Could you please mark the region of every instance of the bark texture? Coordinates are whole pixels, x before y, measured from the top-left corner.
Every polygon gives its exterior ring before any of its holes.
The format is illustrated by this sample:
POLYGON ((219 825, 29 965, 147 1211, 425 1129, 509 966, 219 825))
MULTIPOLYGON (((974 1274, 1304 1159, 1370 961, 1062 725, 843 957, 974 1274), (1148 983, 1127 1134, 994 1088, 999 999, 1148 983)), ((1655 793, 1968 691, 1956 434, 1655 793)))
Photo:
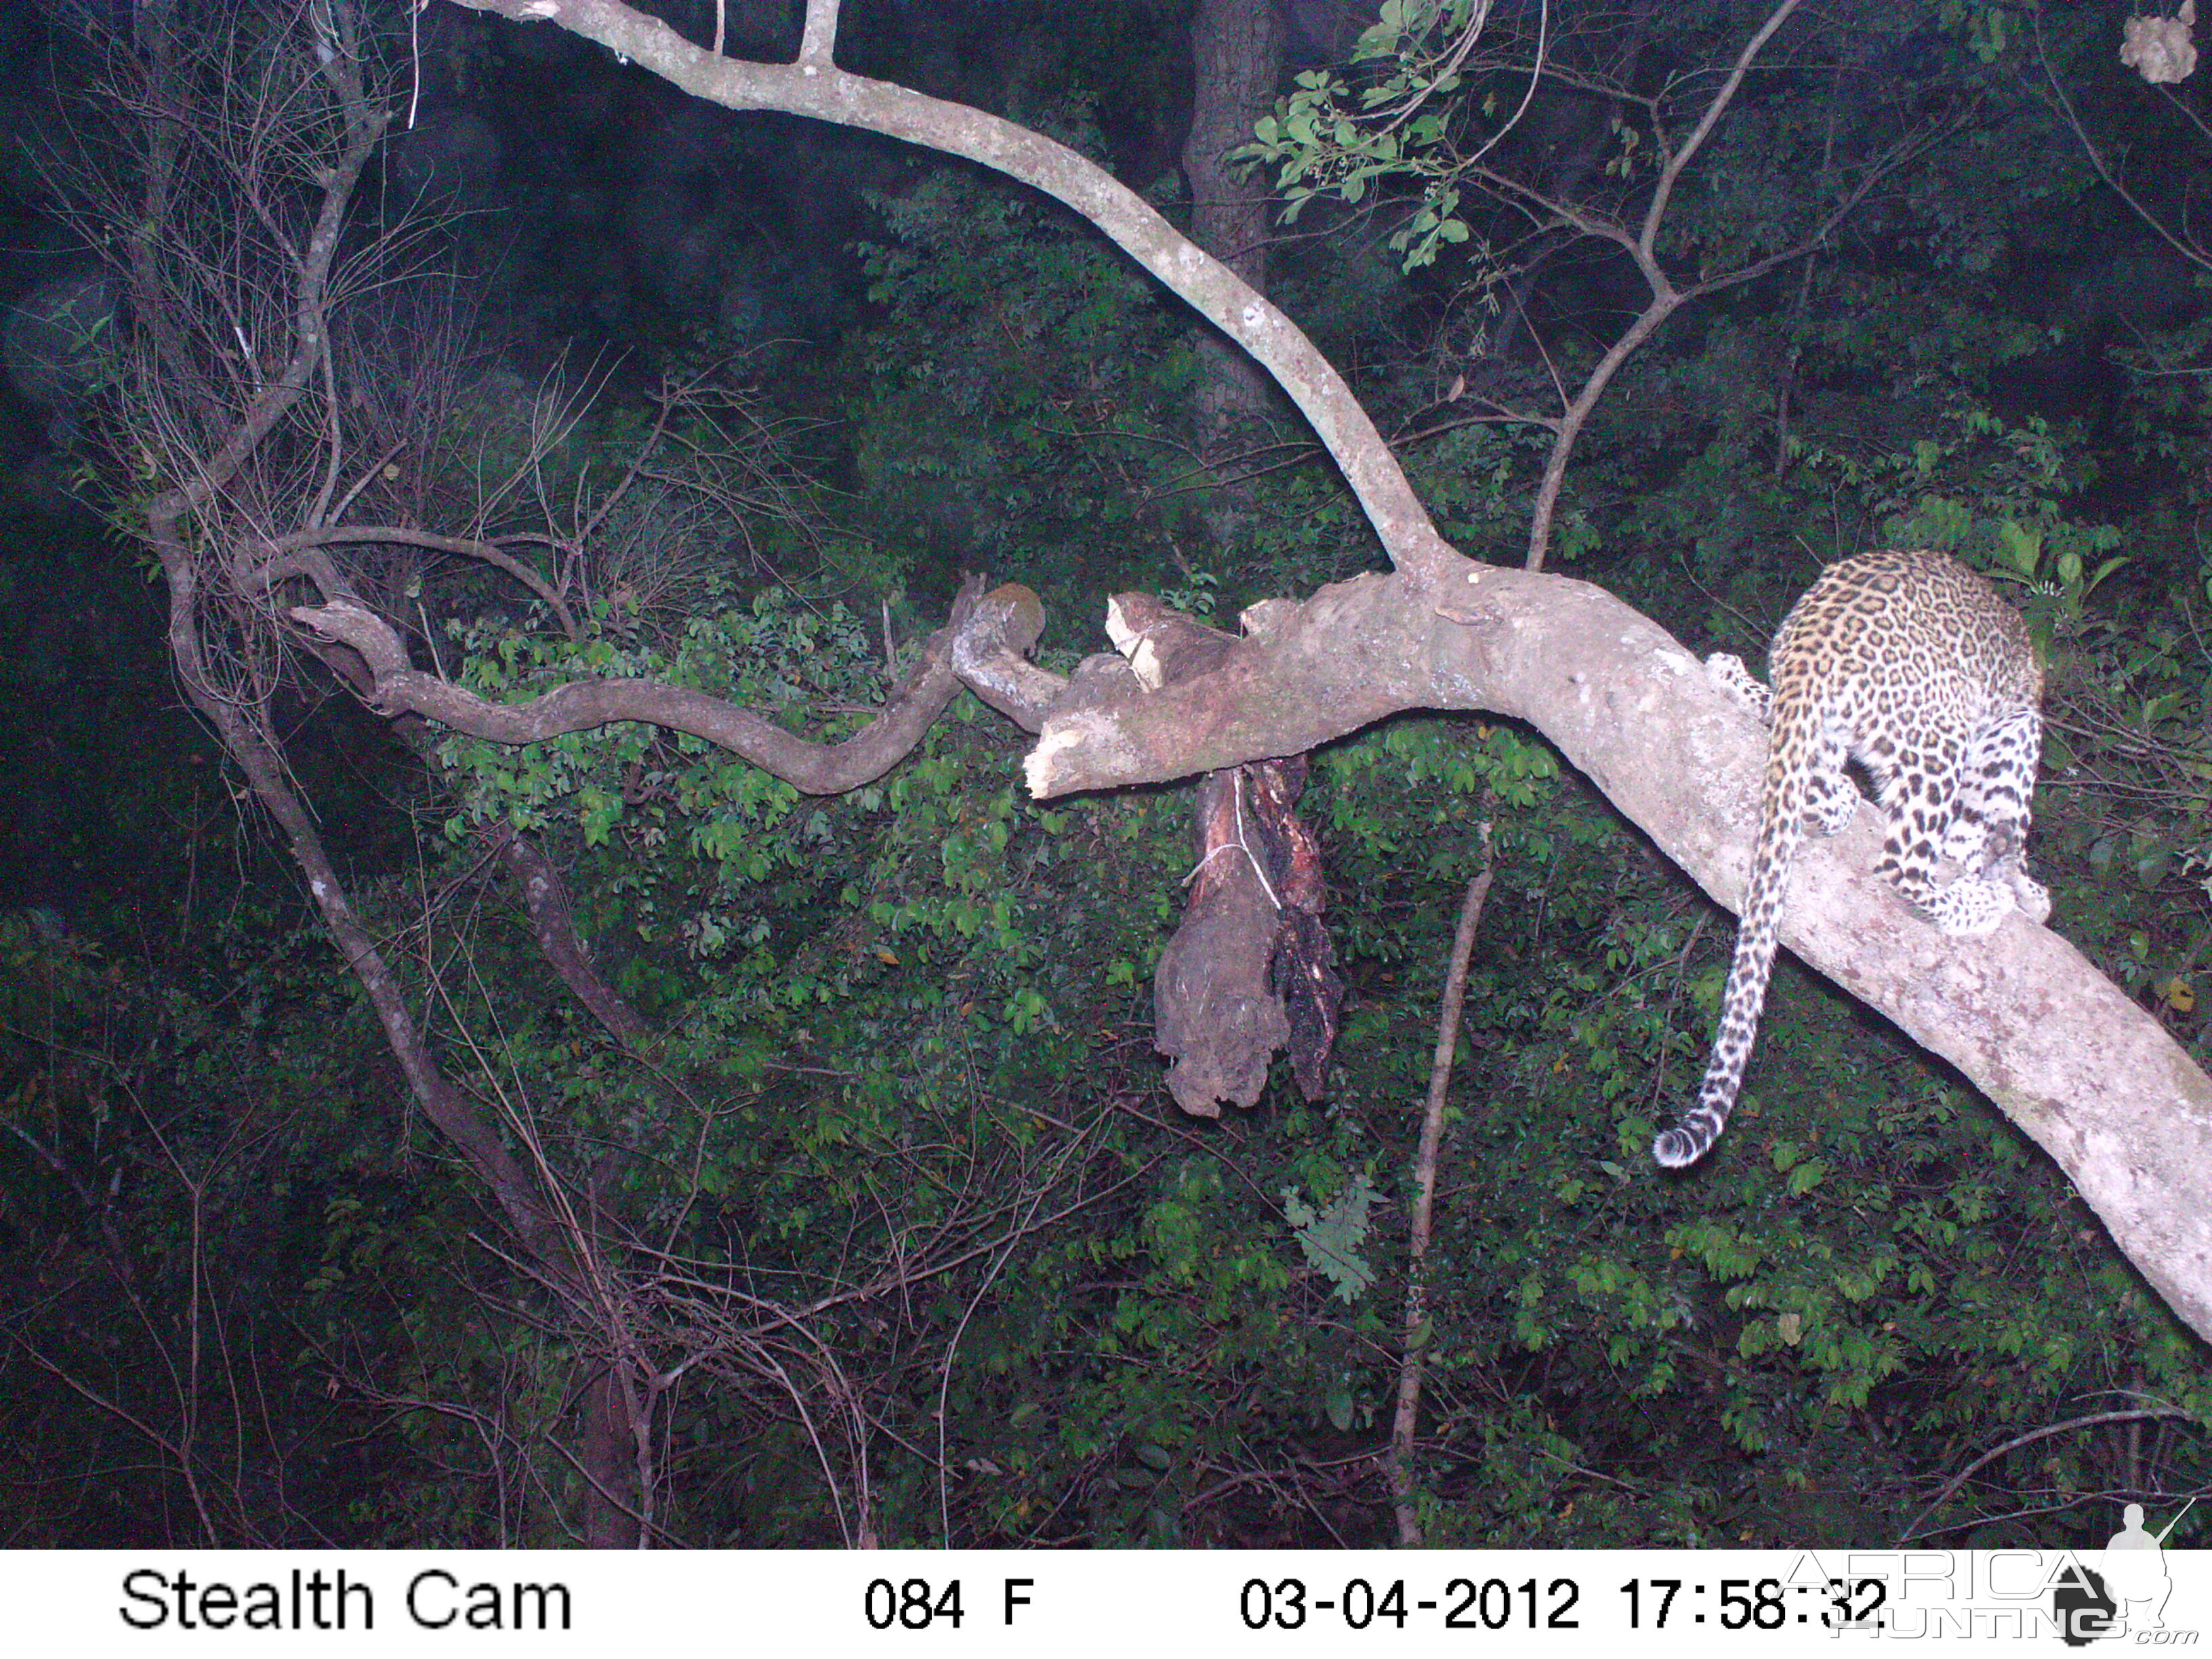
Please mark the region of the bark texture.
MULTIPOLYGON (((1225 161, 1228 153, 1253 141, 1255 123, 1272 107, 1287 41, 1286 21, 1276 0, 1200 0, 1191 26, 1194 94, 1192 124, 1182 159, 1191 196, 1194 238, 1259 294, 1267 289, 1267 244, 1273 208, 1271 193, 1256 181, 1239 178, 1225 161)), ((1273 399, 1273 386, 1251 360, 1228 340, 1209 336, 1201 345, 1204 371, 1196 397, 1201 443, 1211 446, 1235 418, 1264 416, 1273 399)))
MULTIPOLYGON (((617 678, 573 680, 524 703, 499 704, 411 665, 404 643, 391 624, 363 605, 343 599, 290 610, 293 619, 325 640, 348 646, 364 660, 373 678, 370 705, 384 714, 419 715, 467 734, 504 744, 520 744, 623 721, 641 721, 697 736, 743 757, 809 794, 833 794, 856 788, 884 775, 912 750, 960 686, 952 665, 954 640, 975 613, 977 583, 969 582, 956 601, 952 624, 932 637, 878 718, 854 737, 836 744, 811 742, 741 707, 708 694, 649 680, 617 678)), ((994 644, 1003 637, 1005 623, 994 614, 988 635, 994 644)))

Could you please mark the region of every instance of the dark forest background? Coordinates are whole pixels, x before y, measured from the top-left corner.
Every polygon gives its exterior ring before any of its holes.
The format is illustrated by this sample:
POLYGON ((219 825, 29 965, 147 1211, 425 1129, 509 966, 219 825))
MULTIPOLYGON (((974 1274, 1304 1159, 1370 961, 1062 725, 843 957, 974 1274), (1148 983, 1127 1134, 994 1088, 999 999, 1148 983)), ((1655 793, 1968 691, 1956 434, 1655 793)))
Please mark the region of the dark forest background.
MULTIPOLYGON (((560 1270, 422 1105, 232 753, 185 704, 142 524, 167 459, 235 387, 278 372, 246 313, 195 313, 210 365, 204 398, 124 362, 158 308, 127 294, 128 214, 100 190, 161 152, 157 88, 171 29, 191 51, 231 51, 191 106, 216 136, 328 133, 238 65, 307 64, 327 7, 0 5, 0 1545, 1373 1545, 1402 1535, 1384 1461, 1404 1350, 1408 1184, 1462 886, 1490 825, 1495 872, 1468 983, 1428 1257, 1419 1528, 1429 1543, 1832 1545, 2103 1542, 2130 1500, 2158 1524, 2212 1486, 2212 1364, 2032 1143, 1959 1078, 1786 957, 1741 1109, 1689 1178, 1660 1179, 1645 1150, 1701 1065, 1733 926, 1529 729, 1467 717, 1394 720, 1314 756, 1304 804, 1327 852, 1328 927, 1349 992, 1326 1101, 1308 1103, 1286 1066, 1255 1108, 1183 1117, 1161 1087, 1150 979, 1191 865, 1187 787, 1033 803, 1018 763, 1030 739, 965 693, 881 783, 812 798, 692 739, 623 726, 516 750, 366 710, 314 658, 236 658, 292 787, 454 1086, 570 1235, 560 1270), (591 968, 617 1001, 587 1007, 547 964, 524 854, 555 872, 591 968)), ((690 99, 611 53, 493 15, 363 6, 349 50, 394 117, 354 191, 332 301, 332 400, 365 434, 340 487, 392 520, 503 542, 538 586, 436 546, 388 545, 357 569, 422 665, 495 696, 567 672, 653 675, 727 694, 798 731, 857 728, 939 626, 963 574, 1028 583, 1043 599, 1050 667, 1100 648, 1105 595, 1141 590, 1222 624, 1382 562, 1371 532, 1288 405, 1226 363, 1210 329, 1043 197, 942 155, 690 99)), ((2212 279, 2207 75, 2155 85, 2122 65, 2123 8, 2028 0, 1835 0, 1802 9, 1777 35, 1678 187, 1660 244, 1686 284, 1784 250, 1834 208, 1833 228, 1754 278, 1686 302, 1624 360, 1589 409, 1547 530, 1549 567, 1604 585, 1694 649, 1761 659, 1767 636, 1822 563, 1885 545, 1939 547, 1992 574, 2021 600, 2051 669, 2037 829, 2055 927, 2203 1057, 2212 855, 2212 279)), ((1369 130, 1277 124, 1273 150, 1232 177, 1268 240, 1231 252, 1360 392, 1447 535, 1469 555, 1524 558, 1559 415, 1651 295, 1620 248, 1544 211, 1638 203, 1652 187, 1650 121, 1706 96, 1770 9, 1668 0, 1495 7, 1480 52, 1439 82, 1439 58, 1356 57, 1373 15, 1334 0, 1226 8, 1252 23, 1240 67, 1269 93, 1326 101, 1404 72, 1424 96, 1393 152, 1369 130)), ((1194 110, 1218 109, 1224 70, 1194 51, 1187 0, 846 0, 842 67, 988 109, 1099 159, 1182 226, 1194 110)), ((266 202, 226 195, 213 167, 183 233, 282 218, 315 175, 272 162, 266 202)), ((721 9, 732 55, 788 58, 795 9, 721 9)), ((696 0, 649 9, 704 40, 719 9, 696 0)))

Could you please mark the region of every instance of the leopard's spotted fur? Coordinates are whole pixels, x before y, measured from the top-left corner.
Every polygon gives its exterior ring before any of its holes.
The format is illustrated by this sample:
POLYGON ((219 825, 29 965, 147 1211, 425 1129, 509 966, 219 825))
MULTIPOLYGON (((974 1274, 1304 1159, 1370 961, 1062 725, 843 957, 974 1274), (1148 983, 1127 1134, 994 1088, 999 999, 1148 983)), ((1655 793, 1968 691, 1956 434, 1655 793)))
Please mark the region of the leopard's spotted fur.
POLYGON ((1888 823, 1878 870, 1947 933, 1986 935, 2015 908, 2039 922, 2049 915, 2049 893, 2027 874, 2023 855, 2040 739, 2041 668, 2025 623, 1985 581, 1948 556, 1931 551, 1880 551, 1832 565, 1791 610, 1771 646, 1771 694, 1731 655, 1708 659, 1707 672, 1724 691, 1771 728, 1759 832, 1713 1049, 1695 1105, 1654 1141, 1658 1163, 1679 1168, 1698 1159, 1717 1139, 1740 1090, 1760 1017, 1777 945, 1777 925, 1796 848, 1808 828, 1832 836, 1848 824, 1860 799, 1844 765, 1856 759, 1872 778, 1888 823), (1963 866, 1964 874, 1939 884, 1939 865, 1963 866))

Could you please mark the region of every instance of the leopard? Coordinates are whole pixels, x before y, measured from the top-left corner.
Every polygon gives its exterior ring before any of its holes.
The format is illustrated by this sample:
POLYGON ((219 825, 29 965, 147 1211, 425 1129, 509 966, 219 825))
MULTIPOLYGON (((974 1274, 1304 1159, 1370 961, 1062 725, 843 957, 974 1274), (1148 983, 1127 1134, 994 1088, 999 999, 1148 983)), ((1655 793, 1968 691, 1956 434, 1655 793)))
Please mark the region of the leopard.
POLYGON ((1790 611, 1769 647, 1771 686, 1759 683, 1735 655, 1715 654, 1705 663, 1709 681, 1770 732, 1758 836, 1713 1044, 1697 1099, 1652 1145, 1656 1164, 1677 1170, 1698 1161, 1717 1141, 1741 1089, 1766 997, 1791 865, 1808 831, 1832 836, 1850 823, 1863 798, 1846 767, 1855 761, 1872 782, 1887 824, 1876 872, 1947 935, 1984 938, 2015 913, 2039 924, 2050 916, 2049 890, 2027 872, 2025 851, 2041 742, 2042 665, 2027 623, 1985 579, 1942 551, 1890 550, 1863 553, 1829 566, 1790 611))

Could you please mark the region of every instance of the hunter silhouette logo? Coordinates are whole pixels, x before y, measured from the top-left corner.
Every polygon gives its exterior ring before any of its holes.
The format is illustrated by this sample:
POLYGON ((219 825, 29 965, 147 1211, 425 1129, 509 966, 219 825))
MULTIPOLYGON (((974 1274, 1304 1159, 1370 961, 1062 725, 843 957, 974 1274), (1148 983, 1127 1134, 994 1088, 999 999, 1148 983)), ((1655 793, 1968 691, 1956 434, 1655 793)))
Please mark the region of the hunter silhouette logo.
POLYGON ((2124 1507, 2122 1529, 2110 1539, 2104 1549, 2100 1573, 2069 1554, 2051 1580, 2053 1616, 2066 1645, 2078 1648, 2095 1640, 2131 1636, 2139 1640, 2166 1629, 2161 1615, 2173 1588, 2162 1544, 2194 1503, 2193 1498, 2164 1530, 2154 1536, 2145 1528, 2143 1506, 2131 1503, 2124 1507))

